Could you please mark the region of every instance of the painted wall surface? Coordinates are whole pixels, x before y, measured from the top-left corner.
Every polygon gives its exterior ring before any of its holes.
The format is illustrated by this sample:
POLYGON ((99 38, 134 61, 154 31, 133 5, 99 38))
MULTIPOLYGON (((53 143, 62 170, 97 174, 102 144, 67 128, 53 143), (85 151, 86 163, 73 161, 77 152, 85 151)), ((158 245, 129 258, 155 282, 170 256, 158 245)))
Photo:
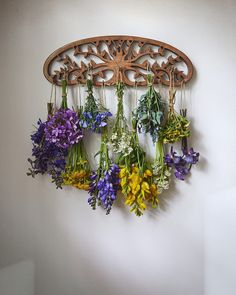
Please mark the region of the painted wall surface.
POLYGON ((34 266, 31 260, 26 260, 0 269, 0 294, 3 295, 33 295, 35 294, 34 289, 34 266))
POLYGON ((0 120, 1 191, 0 198, 0 268, 25 259, 33 260, 35 268, 35 295, 116 295, 120 294, 147 295, 234 295, 236 288, 235 280, 236 266, 235 259, 236 237, 235 233, 236 211, 235 153, 236 149, 235 131, 236 117, 235 81, 236 43, 236 2, 232 0, 167 1, 151 0, 119 1, 51 0, 32 1, 2 0, 0 14, 0 64, 1 74, 0 85, 1 111, 0 120), (26 176, 28 165, 26 160, 31 152, 30 134, 33 129, 32 125, 39 117, 45 117, 46 103, 50 93, 50 85, 43 77, 42 66, 46 57, 57 48, 69 42, 82 38, 111 34, 122 34, 142 36, 164 41, 184 51, 191 59, 195 67, 195 75, 187 92, 189 111, 193 124, 193 134, 192 141, 201 154, 201 162, 187 182, 179 182, 167 193, 158 210, 139 218, 131 215, 121 202, 114 207, 111 215, 106 217, 102 210, 92 211, 88 205, 86 193, 72 189, 56 190, 47 177, 38 177, 34 180, 26 176))

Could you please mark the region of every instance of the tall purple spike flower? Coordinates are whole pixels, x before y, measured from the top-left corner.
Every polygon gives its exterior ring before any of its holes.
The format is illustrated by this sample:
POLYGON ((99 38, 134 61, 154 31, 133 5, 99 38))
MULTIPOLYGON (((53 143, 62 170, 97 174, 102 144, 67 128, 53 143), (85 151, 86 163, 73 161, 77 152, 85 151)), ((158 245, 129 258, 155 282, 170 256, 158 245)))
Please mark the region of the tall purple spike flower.
POLYGON ((101 206, 106 210, 106 214, 109 214, 111 210, 113 203, 116 199, 120 181, 119 177, 119 173, 120 169, 118 165, 114 164, 111 164, 109 168, 107 170, 101 171, 99 172, 102 172, 102 176, 100 178, 98 172, 93 172, 91 179, 90 188, 89 193, 91 197, 89 197, 88 202, 92 207, 94 210, 96 207, 96 203, 101 206))

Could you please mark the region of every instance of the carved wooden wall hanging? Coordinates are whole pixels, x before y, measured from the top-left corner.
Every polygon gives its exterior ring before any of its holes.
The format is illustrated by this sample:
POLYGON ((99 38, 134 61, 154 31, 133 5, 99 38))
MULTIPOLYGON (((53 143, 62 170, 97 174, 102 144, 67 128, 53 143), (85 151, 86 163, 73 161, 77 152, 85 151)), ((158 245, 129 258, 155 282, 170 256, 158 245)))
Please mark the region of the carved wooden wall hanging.
POLYGON ((147 72, 152 72, 154 76, 154 83, 158 84, 169 85, 171 75, 174 80, 174 86, 179 87, 183 82, 186 83, 192 78, 193 72, 193 66, 190 60, 184 53, 172 46, 162 42, 150 39, 132 36, 101 36, 79 40, 68 44, 56 50, 49 56, 45 62, 43 71, 46 78, 49 82, 60 85, 63 77, 67 80, 68 85, 85 84, 88 74, 92 73, 93 80, 95 86, 113 85, 119 80, 123 81, 127 86, 134 86, 136 82, 138 86, 147 86, 146 78, 147 72))

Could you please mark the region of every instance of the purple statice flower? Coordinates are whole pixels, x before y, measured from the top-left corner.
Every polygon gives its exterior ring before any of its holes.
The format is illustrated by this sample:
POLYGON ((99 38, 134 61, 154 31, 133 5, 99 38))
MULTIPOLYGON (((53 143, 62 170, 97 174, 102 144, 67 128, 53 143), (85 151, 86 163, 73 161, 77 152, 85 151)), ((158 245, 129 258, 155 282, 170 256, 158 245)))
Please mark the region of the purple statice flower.
POLYGON ((67 155, 67 150, 58 147, 53 143, 49 142, 45 140, 45 128, 47 122, 43 122, 39 119, 37 123, 38 125, 37 131, 31 135, 31 138, 33 146, 32 151, 32 155, 33 159, 29 158, 28 160, 31 166, 28 171, 27 175, 31 175, 33 177, 38 174, 47 174, 51 175, 53 181, 56 185, 57 188, 61 187, 64 179, 60 176, 65 169, 66 162, 65 159, 67 155))
POLYGON ((47 141, 54 144, 58 147, 63 149, 67 149, 71 146, 79 141, 83 136, 82 130, 80 128, 79 123, 79 119, 77 114, 75 111, 68 109, 59 109, 54 115, 50 116, 46 124, 45 129, 46 141, 47 141))
POLYGON ((111 112, 107 111, 103 111, 105 112, 83 112, 83 113, 80 120, 80 125, 85 129, 91 130, 92 131, 96 133, 101 133, 103 127, 107 126, 107 121, 110 116, 112 116, 111 112))
POLYGON ((96 203, 101 206, 106 210, 106 214, 109 214, 111 210, 114 200, 116 199, 120 181, 119 177, 119 173, 120 169, 118 165, 114 164, 111 164, 109 168, 103 171, 97 172, 99 171, 93 172, 93 173, 90 179, 91 180, 90 184, 90 188, 89 192, 90 196, 88 200, 88 202, 92 207, 94 210, 96 207, 96 203), (99 174, 103 176, 99 177, 99 174))
POLYGON ((186 175, 188 175, 190 172, 192 165, 197 163, 199 159, 200 154, 194 151, 193 148, 187 149, 188 148, 182 149, 182 154, 180 157, 173 149, 171 146, 171 150, 169 154, 165 155, 165 163, 170 167, 174 168, 175 170, 174 174, 176 178, 180 180, 184 180, 186 175))

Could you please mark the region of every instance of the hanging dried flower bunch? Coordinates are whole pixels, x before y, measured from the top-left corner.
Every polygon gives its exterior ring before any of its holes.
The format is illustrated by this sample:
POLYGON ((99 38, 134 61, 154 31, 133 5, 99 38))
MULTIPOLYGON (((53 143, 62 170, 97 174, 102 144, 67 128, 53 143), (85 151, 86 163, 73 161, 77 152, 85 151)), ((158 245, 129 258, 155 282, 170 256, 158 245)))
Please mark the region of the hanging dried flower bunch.
POLYGON ((124 85, 121 81, 116 84, 116 92, 118 103, 117 108, 117 112, 115 121, 114 126, 112 129, 110 140, 110 145, 113 152, 117 154, 128 155, 132 152, 131 141, 131 133, 129 130, 126 118, 125 119, 124 110, 123 100, 124 92, 124 85))
POLYGON ((147 81, 148 89, 146 93, 140 97, 137 108, 134 113, 134 115, 137 121, 137 125, 139 132, 146 133, 150 133, 151 136, 154 143, 157 141, 158 137, 159 130, 164 116, 164 102, 162 101, 160 93, 156 92, 153 83, 153 75, 149 74, 147 76, 147 81))
POLYGON ((175 109, 175 99, 176 91, 171 84, 169 91, 169 109, 165 110, 166 104, 154 88, 152 75, 147 74, 147 91, 140 98, 132 116, 131 129, 124 114, 124 83, 120 81, 116 83, 117 111, 113 126, 110 129, 109 122, 112 113, 96 99, 93 92, 93 84, 92 79, 87 79, 87 94, 84 106, 77 106, 73 109, 69 109, 67 103, 66 81, 62 80, 62 99, 61 106, 57 112, 50 101, 48 105, 48 113, 47 120, 43 123, 39 118, 36 130, 31 136, 33 146, 32 151, 32 158, 28 159, 31 166, 27 174, 34 177, 38 174, 49 174, 57 187, 61 188, 65 185, 88 191, 89 195, 88 202, 93 210, 100 206, 109 214, 118 196, 118 190, 123 194, 125 203, 137 216, 141 216, 148 207, 157 208, 159 201, 159 195, 169 188, 172 172, 177 179, 185 180, 191 169, 199 160, 199 153, 195 152, 193 148, 188 148, 188 138, 190 134, 190 123, 187 117, 187 110, 181 110, 179 114, 175 109), (83 140, 83 130, 87 130, 101 134, 100 150, 97 154, 99 162, 95 170, 91 172, 88 158, 86 152, 86 147, 83 140), (151 161, 147 159, 145 150, 139 143, 139 132, 150 134, 156 149, 156 157, 151 161), (173 145, 180 142, 182 154, 178 154, 173 145))
POLYGON ((170 88, 169 91, 169 110, 166 124, 165 125, 160 131, 159 135, 163 143, 174 143, 179 141, 183 138, 189 137, 190 135, 190 128, 189 130, 190 123, 185 117, 175 111, 174 107, 176 91, 172 88, 170 88))
POLYGON ((76 188, 88 191, 89 189, 91 172, 89 163, 84 145, 83 140, 80 140, 79 142, 71 147, 70 148, 68 154, 67 161, 64 173, 62 175, 63 179, 63 183, 64 185, 68 185, 76 187, 76 188))
MULTIPOLYGON (((182 149, 182 153, 181 157, 176 151, 174 151, 173 145, 171 148, 170 153, 165 155, 165 164, 169 167, 174 169, 175 170, 174 174, 176 178, 180 180, 184 180, 187 175, 189 174, 192 167, 192 165, 196 164, 198 162, 200 153, 196 152, 195 152, 193 148, 188 149, 188 141, 187 137, 183 137, 185 138, 182 138, 182 144, 181 151, 182 149)), ((186 108, 185 110, 181 110, 181 113, 184 118, 186 118, 187 112, 186 108)))
POLYGON ((98 167, 96 171, 94 171, 90 179, 91 179, 89 192, 90 196, 88 202, 94 210, 97 205, 102 207, 106 210, 106 214, 109 214, 112 208, 113 203, 117 197, 117 194, 119 186, 120 179, 119 178, 119 173, 120 169, 119 166, 112 162, 109 156, 108 151, 108 147, 107 130, 103 130, 100 151, 99 155, 100 159, 98 167))
POLYGON ((94 96, 93 91, 93 83, 91 79, 87 79, 87 89, 88 95, 87 95, 83 113, 81 113, 80 124, 84 129, 87 129, 92 131, 96 133, 100 133, 102 132, 102 128, 106 126, 108 118, 112 116, 112 115, 109 111, 99 104, 98 103, 94 96))

